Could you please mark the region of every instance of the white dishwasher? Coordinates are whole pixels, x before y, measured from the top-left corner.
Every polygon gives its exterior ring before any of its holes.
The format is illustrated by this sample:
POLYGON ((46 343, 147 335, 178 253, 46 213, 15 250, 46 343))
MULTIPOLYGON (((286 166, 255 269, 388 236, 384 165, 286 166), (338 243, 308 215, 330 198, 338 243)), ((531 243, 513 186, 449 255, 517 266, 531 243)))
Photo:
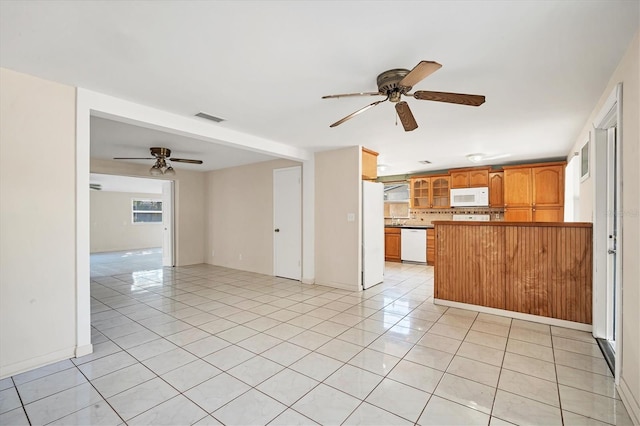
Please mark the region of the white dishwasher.
POLYGON ((403 229, 401 231, 401 260, 404 261, 417 262, 426 263, 426 229, 403 229))

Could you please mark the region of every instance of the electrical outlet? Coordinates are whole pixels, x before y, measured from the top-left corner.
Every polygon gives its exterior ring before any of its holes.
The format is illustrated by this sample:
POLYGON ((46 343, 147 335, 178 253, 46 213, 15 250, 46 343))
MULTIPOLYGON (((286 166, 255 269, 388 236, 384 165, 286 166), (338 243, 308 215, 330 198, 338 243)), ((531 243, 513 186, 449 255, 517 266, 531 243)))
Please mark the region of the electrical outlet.
POLYGON ((355 220, 355 213, 348 213, 347 216, 347 221, 350 222, 354 222, 355 220))
POLYGON ((239 254, 239 260, 241 261, 243 258, 242 254, 239 254))
POLYGON ((215 256, 215 252, 216 251, 212 250, 211 255, 213 258, 215 256))

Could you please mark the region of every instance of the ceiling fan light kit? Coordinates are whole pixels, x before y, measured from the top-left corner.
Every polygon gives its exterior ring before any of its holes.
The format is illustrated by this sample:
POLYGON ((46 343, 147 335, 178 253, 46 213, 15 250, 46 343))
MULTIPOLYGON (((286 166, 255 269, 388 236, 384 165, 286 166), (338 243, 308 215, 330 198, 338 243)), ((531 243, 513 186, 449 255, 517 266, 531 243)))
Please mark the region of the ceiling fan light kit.
POLYGON ((167 148, 157 147, 150 148, 150 152, 153 157, 140 158, 124 157, 115 157, 114 160, 156 160, 155 162, 149 171, 150 175, 155 176, 175 176, 176 172, 168 161, 188 163, 191 164, 203 164, 204 161, 198 160, 175 158, 169 158, 171 154, 171 150, 167 148))
POLYGON ((485 97, 481 95, 475 95, 443 92, 421 91, 410 93, 414 85, 442 67, 439 63, 432 61, 421 61, 411 70, 398 68, 382 72, 377 78, 378 92, 361 92, 355 93, 323 96, 322 99, 358 96, 374 96, 379 95, 386 96, 385 100, 376 101, 330 125, 330 127, 335 127, 371 108, 383 102, 390 101, 396 104, 396 111, 406 132, 417 129, 418 125, 409 107, 408 103, 402 100, 402 96, 410 96, 416 99, 450 103, 472 106, 481 106, 485 101, 485 97))

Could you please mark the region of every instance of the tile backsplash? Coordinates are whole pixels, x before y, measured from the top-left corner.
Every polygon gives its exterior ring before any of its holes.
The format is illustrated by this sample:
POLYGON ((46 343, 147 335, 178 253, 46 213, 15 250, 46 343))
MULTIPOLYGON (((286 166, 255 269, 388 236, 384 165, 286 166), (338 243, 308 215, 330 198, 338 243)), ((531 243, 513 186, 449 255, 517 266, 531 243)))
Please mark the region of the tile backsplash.
POLYGON ((409 225, 429 225, 434 221, 452 220, 454 214, 491 214, 491 221, 504 221, 504 208, 484 208, 478 207, 476 208, 460 208, 438 209, 430 209, 426 210, 420 209, 416 209, 410 210, 409 218, 391 219, 389 218, 385 219, 385 225, 388 225, 398 223, 409 225))

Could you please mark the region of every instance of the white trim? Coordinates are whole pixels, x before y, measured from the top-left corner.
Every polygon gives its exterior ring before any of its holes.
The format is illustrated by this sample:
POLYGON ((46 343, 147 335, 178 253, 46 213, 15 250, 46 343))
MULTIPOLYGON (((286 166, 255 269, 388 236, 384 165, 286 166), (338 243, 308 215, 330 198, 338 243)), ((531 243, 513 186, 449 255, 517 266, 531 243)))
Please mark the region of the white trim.
POLYGON ((90 307, 90 188, 90 102, 85 93, 82 89, 76 89, 76 96, 76 219, 76 325, 76 351, 85 351, 81 348, 91 348, 90 307))
POLYGON ((482 306, 434 298, 434 304, 452 307, 469 310, 495 315, 513 318, 533 322, 573 329, 588 332, 592 332, 592 325, 553 318, 529 314, 482 306))
MULTIPOLYGON (((598 197, 607 192, 606 174, 607 164, 607 128, 617 127, 616 141, 617 145, 616 160, 617 164, 616 189, 618 195, 616 209, 618 213, 622 212, 622 157, 623 144, 622 123, 622 83, 618 83, 613 89, 593 122, 593 144, 592 153, 601 155, 594 155, 594 186, 593 209, 594 213, 593 246, 593 323, 594 337, 608 338, 606 331, 607 317, 607 257, 606 252, 608 248, 607 233, 607 209, 598 197), (600 173, 605 174, 604 178, 600 177, 600 173)), ((623 215, 618 215, 618 233, 616 264, 618 284, 615 295, 617 308, 616 317, 616 329, 615 370, 614 374, 616 386, 620 383, 623 349, 622 295, 623 277, 622 265, 623 247, 623 215)))
POLYGON ((40 356, 4 366, 0 370, 0 380, 12 376, 60 361, 67 360, 75 356, 76 347, 70 347, 40 356))
POLYGON ((93 346, 94 345, 91 344, 87 345, 76 347, 75 352, 75 357, 78 358, 92 353, 93 351, 93 346))
POLYGON ((618 83, 613 89, 609 95, 607 99, 603 105, 600 111, 596 116, 593 121, 593 128, 602 128, 602 126, 609 123, 613 114, 616 112, 616 104, 620 101, 621 97, 621 93, 622 83, 618 83))
POLYGON ((634 397, 632 392, 625 380, 622 378, 616 388, 620 397, 632 420, 632 424, 636 425, 640 425, 640 406, 638 402, 634 397))
POLYGON ((315 168, 314 157, 303 162, 302 167, 302 280, 301 282, 305 284, 315 284, 315 168))

